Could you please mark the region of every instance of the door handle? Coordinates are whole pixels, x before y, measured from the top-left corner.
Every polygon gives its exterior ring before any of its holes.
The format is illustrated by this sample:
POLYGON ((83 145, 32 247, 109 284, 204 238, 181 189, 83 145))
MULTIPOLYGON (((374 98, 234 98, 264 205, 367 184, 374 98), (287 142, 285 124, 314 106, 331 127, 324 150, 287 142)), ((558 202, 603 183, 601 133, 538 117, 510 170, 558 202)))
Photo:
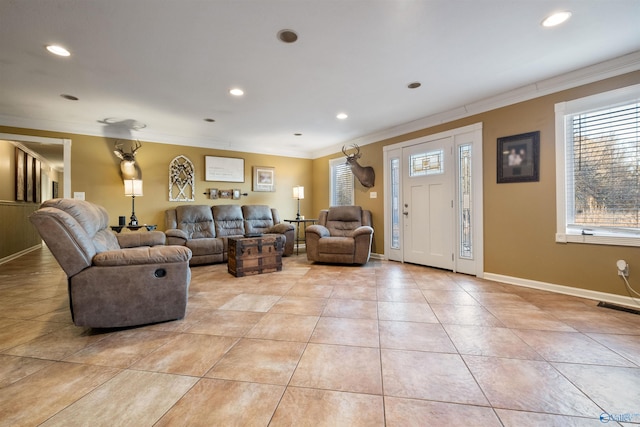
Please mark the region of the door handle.
POLYGON ((403 215, 408 216, 409 212, 403 212, 403 215))

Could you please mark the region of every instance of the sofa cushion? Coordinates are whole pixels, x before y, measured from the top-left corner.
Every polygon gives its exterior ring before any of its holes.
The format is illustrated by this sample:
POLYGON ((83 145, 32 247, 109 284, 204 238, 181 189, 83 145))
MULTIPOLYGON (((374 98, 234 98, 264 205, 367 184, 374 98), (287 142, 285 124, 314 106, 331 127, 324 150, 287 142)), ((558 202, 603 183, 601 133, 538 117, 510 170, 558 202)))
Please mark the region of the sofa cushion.
POLYGON ((245 231, 248 233, 268 233, 274 225, 274 221, 271 208, 265 205, 246 205, 241 207, 245 222, 245 231))
POLYGON ((318 241, 318 253, 343 254, 348 254, 353 255, 355 248, 355 241, 353 238, 345 237, 325 237, 318 241))
POLYGON ((345 237, 349 237, 355 229, 362 225, 362 208, 359 206, 339 206, 335 207, 332 207, 327 214, 326 228, 330 231, 331 236, 345 237))
POLYGON ((176 215, 178 226, 178 228, 184 231, 190 239, 211 238, 216 236, 213 224, 213 218, 211 208, 205 205, 184 205, 176 207, 176 215))
POLYGON ((198 239, 188 240, 186 243, 186 247, 190 249, 195 257, 196 256, 214 254, 222 253, 224 249, 224 243, 222 238, 200 238, 198 239))
POLYGON ((215 219, 215 228, 216 236, 220 237, 241 235, 245 234, 244 220, 241 207, 238 205, 215 205, 213 208, 213 216, 215 219))

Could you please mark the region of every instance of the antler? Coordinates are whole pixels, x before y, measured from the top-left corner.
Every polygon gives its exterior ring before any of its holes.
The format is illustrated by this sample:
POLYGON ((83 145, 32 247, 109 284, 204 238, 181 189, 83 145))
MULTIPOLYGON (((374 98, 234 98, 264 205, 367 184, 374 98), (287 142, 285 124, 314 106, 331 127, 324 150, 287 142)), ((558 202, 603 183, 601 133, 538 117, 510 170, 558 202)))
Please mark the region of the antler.
POLYGON ((131 151, 132 156, 135 156, 136 152, 142 145, 138 140, 135 141, 135 146, 133 145, 132 144, 131 151))
POLYGON ((346 150, 344 145, 342 148, 342 150, 343 154, 347 157, 349 157, 349 155, 346 150))
POLYGON ((118 142, 120 141, 115 141, 114 146, 114 153, 118 158, 123 159, 124 157, 124 153, 122 149, 122 143, 118 142))
POLYGON ((357 150, 353 157, 357 159, 361 157, 360 151, 360 147, 356 144, 352 144, 353 147, 357 150))

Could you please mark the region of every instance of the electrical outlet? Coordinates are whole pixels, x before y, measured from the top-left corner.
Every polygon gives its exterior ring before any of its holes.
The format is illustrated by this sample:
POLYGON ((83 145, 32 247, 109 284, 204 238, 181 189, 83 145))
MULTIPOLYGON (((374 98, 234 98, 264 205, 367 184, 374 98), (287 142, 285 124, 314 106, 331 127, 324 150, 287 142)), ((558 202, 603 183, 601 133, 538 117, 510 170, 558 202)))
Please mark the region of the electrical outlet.
POLYGON ((629 275, 629 267, 628 263, 624 260, 618 260, 616 263, 618 274, 620 276, 628 277, 629 275))

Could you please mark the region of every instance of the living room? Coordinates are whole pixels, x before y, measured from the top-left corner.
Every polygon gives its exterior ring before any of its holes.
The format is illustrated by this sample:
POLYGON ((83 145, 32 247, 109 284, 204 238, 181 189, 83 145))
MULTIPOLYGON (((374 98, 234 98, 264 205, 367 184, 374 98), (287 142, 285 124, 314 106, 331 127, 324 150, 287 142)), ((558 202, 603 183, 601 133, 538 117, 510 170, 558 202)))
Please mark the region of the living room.
MULTIPOLYGON (((191 139, 181 136, 173 142, 154 133, 152 122, 148 129, 129 129, 130 139, 109 133, 108 122, 64 131, 44 118, 19 117, 0 109, 0 151, 3 162, 0 171, 0 208, 2 212, 0 260, 14 264, 40 246, 40 240, 27 219, 29 211, 37 209, 37 203, 16 202, 15 197, 15 146, 10 141, 47 140, 67 146, 65 171, 58 171, 55 179, 61 183, 60 195, 82 193, 87 200, 105 207, 114 226, 119 216, 130 216, 132 199, 124 194, 118 159, 113 152, 115 142, 124 142, 126 148, 136 139, 142 144, 135 155, 144 183, 144 195, 135 199, 135 212, 140 222, 164 228, 164 211, 180 204, 263 204, 278 208, 281 218, 294 219, 298 211, 298 201, 292 197, 292 187, 305 187, 305 198, 300 200, 300 214, 313 219, 330 204, 330 160, 345 158, 339 147, 357 143, 360 147, 360 164, 373 167, 376 173, 375 185, 367 188, 355 181, 354 203, 372 212, 374 228, 372 269, 393 271, 396 263, 403 266, 402 275, 418 274, 413 266, 385 261, 385 248, 389 241, 385 202, 389 193, 388 166, 384 160, 385 147, 481 123, 482 135, 483 243, 484 263, 481 274, 504 289, 536 289, 557 292, 551 296, 571 306, 569 296, 596 302, 603 301, 638 308, 634 296, 617 273, 616 260, 625 260, 630 264, 629 285, 639 290, 640 282, 634 273, 640 254, 638 245, 582 244, 558 241, 558 174, 556 104, 640 85, 640 53, 636 42, 635 49, 600 60, 587 61, 562 73, 529 79, 526 84, 472 99, 466 99, 455 106, 396 123, 374 132, 347 135, 324 146, 299 154, 306 134, 293 137, 294 128, 285 136, 262 135, 266 140, 282 138, 283 151, 269 151, 258 143, 249 144, 206 137, 208 131, 199 129, 199 134, 191 139), (498 166, 497 153, 498 139, 539 130, 539 179, 533 182, 499 183, 496 178, 498 166), (193 163, 195 171, 195 201, 174 203, 168 199, 169 164, 176 156, 185 156, 193 163), (206 156, 243 159, 243 182, 234 183, 205 180, 206 156), (272 167, 275 175, 275 192, 253 192, 254 167, 272 167), (240 190, 240 200, 210 199, 208 192, 210 188, 240 190)), ((356 280, 356 271, 333 266, 311 266, 302 255, 287 258, 284 269, 289 278, 306 269, 324 280, 356 280)), ((195 291, 202 292, 207 268, 217 274, 226 272, 217 267, 194 267, 195 291)), ((59 102, 73 102, 58 96, 73 89, 56 87, 48 94, 59 102)), ((144 106, 127 109, 126 119, 140 119, 144 106)), ((220 107, 214 123, 205 124, 223 127, 226 112, 220 107)), ((95 115, 93 123, 119 113, 104 111, 102 115, 95 115)), ((427 269, 424 275, 444 280, 439 271, 427 269)), ((628 1, 628 15, 636 13, 638 7, 628 1)), ((83 110, 84 94, 78 94, 80 99, 74 108, 83 110)), ((169 102, 160 96, 157 109, 162 110, 169 102)), ((322 126, 340 128, 322 117, 322 126)), ((130 78, 114 71, 114 81, 130 78)), ((64 281, 57 272, 52 272, 58 286, 64 281)), ((192 305, 199 310, 203 301, 195 298, 192 305)), ((76 71, 77 75, 90 79, 91 73, 76 71)), ((173 114, 162 111, 158 120, 173 114)), ((627 407, 623 411, 640 412, 637 408, 627 407)), ((49 41, 39 40, 35 50, 49 41)), ((122 70, 127 64, 121 62, 115 70, 122 70)), ((457 284, 464 284, 467 279, 463 275, 457 284)), ((479 60, 473 66, 482 68, 483 62, 479 60)), ((232 287, 226 278, 221 285, 232 287)), ((628 340, 636 344, 637 334, 628 340)), ((268 36, 279 44, 274 33, 268 36)), ((264 278, 265 283, 277 280, 264 278)))

